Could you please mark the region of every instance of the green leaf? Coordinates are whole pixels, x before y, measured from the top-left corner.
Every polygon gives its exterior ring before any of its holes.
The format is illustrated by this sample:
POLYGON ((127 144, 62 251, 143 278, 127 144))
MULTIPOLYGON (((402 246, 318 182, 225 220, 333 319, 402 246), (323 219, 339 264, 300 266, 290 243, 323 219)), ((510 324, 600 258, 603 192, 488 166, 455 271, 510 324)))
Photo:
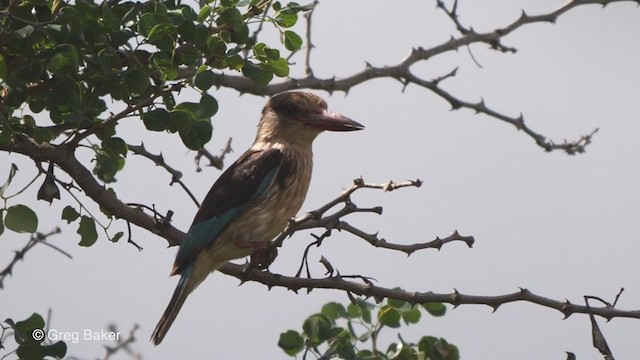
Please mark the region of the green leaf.
POLYGON ((317 345, 329 339, 333 336, 331 329, 331 322, 329 318, 322 314, 314 314, 307 318, 303 323, 303 330, 309 339, 312 344, 317 345))
POLYGON ((278 12, 275 17, 275 20, 278 25, 284 28, 287 28, 293 26, 297 23, 298 19, 298 18, 297 14, 289 12, 278 12))
POLYGON ((62 220, 66 220, 68 224, 76 220, 77 220, 80 215, 74 208, 70 206, 67 206, 63 209, 62 213, 62 217, 61 215, 62 220))
POLYGON ((46 99, 49 110, 54 110, 61 113, 69 113, 76 112, 82 108, 82 104, 79 84, 69 78, 66 78, 55 83, 48 94, 46 99))
POLYGON ((99 152, 95 158, 95 166, 93 172, 99 179, 106 183, 115 181, 115 176, 118 171, 121 170, 124 163, 124 159, 117 155, 112 154, 105 152, 99 152))
POLYGON ((102 148, 107 151, 113 154, 126 156, 128 151, 128 147, 124 140, 118 137, 112 137, 107 139, 102 142, 102 148))
POLYGON ((221 56, 225 54, 227 50, 227 46, 226 44, 220 37, 216 36, 210 36, 206 41, 207 49, 210 51, 211 55, 216 55, 221 56))
POLYGON ((5 183, 1 186, 0 187, 0 196, 4 195, 4 193, 8 186, 9 186, 15 175, 18 170, 18 166, 13 163, 12 162, 9 172, 8 178, 5 183))
POLYGON ((38 224, 38 219, 34 211, 28 207, 24 205, 19 204, 10 207, 7 209, 7 213, 5 219, 5 226, 9 229, 19 233, 32 233, 36 232, 38 224))
POLYGON ((192 150, 200 150, 204 145, 210 141, 212 134, 212 127, 210 123, 206 121, 201 121, 193 119, 191 121, 190 127, 188 132, 179 132, 181 138, 186 147, 192 150))
POLYGON ((215 79, 215 76, 213 72, 209 70, 205 70, 205 71, 198 72, 194 77, 193 82, 195 87, 196 87, 204 91, 205 91, 212 87, 215 79))
POLYGON ((14 335, 15 341, 19 344, 26 342, 31 342, 35 341, 32 336, 33 330, 38 329, 43 329, 45 325, 45 322, 42 316, 37 313, 33 313, 30 317, 22 321, 17 322, 12 326, 14 330, 14 335))
POLYGON ((243 74, 253 80, 256 85, 261 86, 266 86, 273 78, 273 72, 265 69, 258 65, 248 61, 244 63, 242 70, 243 74))
POLYGON ((279 60, 273 60, 269 61, 266 65, 268 69, 270 69, 273 73, 275 75, 279 77, 285 77, 289 75, 289 66, 287 63, 286 59, 282 58, 277 59, 279 60))
POLYGON ((170 121, 167 130, 173 133, 180 131, 179 132, 187 134, 191 128, 191 123, 194 119, 191 113, 185 110, 175 109, 170 112, 170 121))
POLYGON ((346 310, 342 304, 335 302, 330 302, 322 306, 321 313, 332 319, 344 318, 348 318, 348 314, 346 310))
POLYGON ((72 75, 78 73, 79 63, 79 54, 77 50, 73 45, 66 44, 58 47, 57 52, 50 60, 47 66, 47 70, 55 76, 59 76, 72 75))
POLYGON ((289 330, 280 334, 278 345, 288 356, 294 356, 300 352, 304 347, 304 339, 297 331, 289 330))
POLYGON ((448 343, 445 339, 441 338, 439 339, 435 337, 431 336, 424 336, 418 343, 418 350, 423 353, 426 354, 429 359, 438 360, 460 360, 459 349, 454 345, 448 343))
POLYGON ((120 28, 120 18, 114 14, 111 9, 111 5, 109 5, 109 2, 105 1, 102 6, 103 14, 102 20, 108 29, 112 32, 117 32, 120 28))
POLYGON ((171 37, 175 37, 176 33, 176 30, 173 24, 165 23, 161 23, 163 24, 158 24, 153 27, 150 31, 148 35, 148 40, 152 42, 156 42, 168 36, 171 37))
POLYGON ((300 50, 303 42, 302 38, 296 33, 292 31, 286 30, 288 31, 284 31, 282 41, 283 42, 286 49, 292 51, 296 51, 300 50))
POLYGON ((142 117, 144 123, 146 128, 151 131, 164 131, 168 128, 170 120, 171 120, 169 112, 166 109, 158 108, 151 111, 145 113, 142 117))
POLYGON ((208 119, 217 113, 218 109, 218 104, 216 99, 207 93, 203 93, 196 113, 196 118, 202 120, 208 119))
POLYGON ((136 69, 125 75, 124 80, 129 90, 132 94, 139 95, 144 94, 145 91, 150 88, 150 80, 148 75, 144 72, 140 70, 136 69))
POLYGON ((443 303, 433 302, 429 302, 431 303, 426 303, 422 304, 422 306, 427 312, 433 316, 437 317, 444 316, 446 313, 447 308, 446 307, 443 303))
POLYGON ((197 18, 198 22, 202 22, 208 18, 212 11, 211 7, 209 5, 205 5, 207 6, 202 7, 199 12, 197 18))
POLYGON ((401 326, 400 321, 401 316, 399 312, 395 309, 389 305, 385 305, 379 309, 378 314, 378 321, 383 325, 393 328, 397 328, 401 326))
POLYGON ((350 318, 357 318, 361 319, 366 323, 370 324, 372 319, 371 316, 371 311, 375 306, 363 300, 359 300, 354 303, 350 303, 347 307, 347 313, 350 318))
POLYGON ((67 345, 62 341, 57 341, 56 343, 49 345, 45 345, 41 346, 42 353, 46 357, 51 357, 59 359, 63 359, 67 352, 67 345))
POLYGON ((76 232, 81 236, 81 240, 78 245, 85 247, 89 247, 93 245, 97 240, 98 236, 96 231, 95 222, 93 218, 83 215, 81 218, 80 224, 76 232))
POLYGON ((138 25, 138 31, 144 36, 148 36, 151 31, 156 25, 164 23, 166 24, 170 24, 169 18, 165 15, 154 13, 144 13, 140 18, 138 25))
POLYGON ((388 297, 387 304, 399 310, 400 311, 406 311, 411 309, 412 305, 405 301, 389 298, 388 297))
POLYGON ((414 324, 418 323, 421 317, 421 313, 418 307, 415 307, 410 310, 401 312, 401 316, 405 323, 408 324, 414 324))

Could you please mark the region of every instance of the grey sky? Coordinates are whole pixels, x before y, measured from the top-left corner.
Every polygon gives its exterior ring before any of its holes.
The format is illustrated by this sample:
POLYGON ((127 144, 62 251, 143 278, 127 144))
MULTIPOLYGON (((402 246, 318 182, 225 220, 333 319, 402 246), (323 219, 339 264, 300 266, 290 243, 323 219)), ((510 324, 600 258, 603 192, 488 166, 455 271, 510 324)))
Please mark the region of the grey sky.
MULTIPOLYGON (((460 243, 449 244, 439 252, 428 250, 410 256, 372 248, 366 242, 345 233, 336 233, 310 255, 313 262, 323 255, 343 274, 361 274, 376 278, 380 285, 410 290, 495 295, 513 292, 520 286, 544 296, 581 303, 583 295, 597 295, 612 302, 620 287, 626 288, 618 306, 625 309, 640 309, 637 223, 640 218, 640 164, 638 156, 640 73, 640 10, 632 4, 582 7, 560 18, 556 25, 535 24, 506 37, 505 43, 520 50, 514 55, 494 52, 479 44, 471 48, 482 69, 475 65, 466 50, 436 58, 413 69, 420 75, 432 79, 460 65, 458 76, 443 83, 445 88, 464 100, 477 101, 482 97, 493 109, 515 117, 522 111, 528 126, 556 141, 572 140, 600 127, 585 155, 569 156, 560 152, 548 154, 508 124, 467 111, 450 112, 449 104, 421 87, 409 86, 403 95, 399 82, 379 79, 354 88, 349 94, 316 92, 328 100, 329 108, 366 125, 365 132, 322 134, 316 142, 314 177, 303 211, 311 210, 330 200, 359 175, 369 182, 421 178, 424 187, 388 193, 361 189, 353 199, 360 206, 384 205, 384 216, 360 215, 346 220, 368 232, 377 232, 389 241, 408 244, 448 235, 454 228, 477 239, 473 250, 460 243)), ((145 249, 140 253, 123 240, 113 245, 102 236, 95 246, 79 248, 74 226, 62 226, 63 232, 51 241, 75 256, 72 261, 41 245, 16 267, 0 296, 1 316, 22 319, 34 312, 53 310, 52 327, 64 331, 101 330, 114 321, 125 336, 135 323, 140 325, 134 347, 149 359, 205 358, 224 359, 284 359, 288 357, 276 346, 280 332, 290 329, 300 330, 303 319, 329 301, 348 302, 344 292, 318 290, 300 294, 250 283, 238 287, 238 280, 219 273, 211 275, 189 298, 163 343, 154 348, 147 339, 170 298, 177 279, 167 277, 177 248, 166 249, 166 241, 135 228, 133 239, 145 249)), ((315 12, 313 67, 318 77, 345 76, 361 70, 366 60, 377 66, 398 63, 412 47, 428 47, 446 41, 456 30, 432 1, 390 2, 323 1, 315 12)), ((581 359, 599 359, 597 351, 591 347, 589 317, 577 314, 563 321, 560 312, 525 303, 503 305, 494 315, 487 306, 463 306, 440 318, 424 317, 420 324, 401 329, 405 340, 417 341, 421 335, 441 336, 458 346, 464 359, 565 359, 564 351, 572 351, 581 359)), ((130 154, 127 168, 115 186, 119 196, 126 201, 157 205, 158 209, 174 211, 173 225, 186 231, 196 209, 181 189, 167 186, 171 177, 159 168, 130 154)), ((234 150, 227 165, 251 144, 264 99, 222 90, 210 92, 219 100, 221 111, 213 118, 214 138, 206 147, 215 154, 231 136, 234 150)), ((460 1, 461 20, 481 32, 514 21, 523 7, 532 13, 554 9, 563 1, 481 1, 460 1)), ((220 172, 211 168, 195 174, 192 153, 186 151, 175 134, 144 134, 144 144, 152 153, 162 151, 168 162, 180 170, 197 197, 202 199, 220 172)), ((617 319, 600 325, 617 359, 634 359, 640 353, 638 320, 617 319)), ((294 275, 304 248, 312 239, 306 232, 287 240, 271 271, 294 275)), ((41 232, 60 224, 59 212, 71 200, 68 195, 50 207, 34 202, 36 188, 16 200, 39 208, 41 232)), ((5 231, 0 242, 0 267, 26 242, 26 236, 5 231)), ((69 354, 85 358, 102 357, 102 342, 80 341, 69 346, 69 354)), ((1 155, 0 172, 16 161, 23 183, 36 171, 31 163, 18 156, 1 155)), ((127 119, 119 129, 127 142, 138 145, 142 127, 137 120, 127 119)), ((324 269, 318 264, 313 275, 322 276, 324 269)))

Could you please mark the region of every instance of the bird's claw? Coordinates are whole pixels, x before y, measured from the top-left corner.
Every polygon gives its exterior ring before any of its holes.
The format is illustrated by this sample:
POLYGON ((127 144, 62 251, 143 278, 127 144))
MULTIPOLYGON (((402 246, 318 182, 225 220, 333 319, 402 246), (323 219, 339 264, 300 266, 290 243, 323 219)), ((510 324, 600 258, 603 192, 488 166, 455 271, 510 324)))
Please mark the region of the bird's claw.
POLYGON ((266 248, 256 250, 251 256, 251 259, 249 265, 250 267, 262 270, 268 269, 268 268, 273 262, 277 256, 277 248, 273 247, 264 247, 266 248))

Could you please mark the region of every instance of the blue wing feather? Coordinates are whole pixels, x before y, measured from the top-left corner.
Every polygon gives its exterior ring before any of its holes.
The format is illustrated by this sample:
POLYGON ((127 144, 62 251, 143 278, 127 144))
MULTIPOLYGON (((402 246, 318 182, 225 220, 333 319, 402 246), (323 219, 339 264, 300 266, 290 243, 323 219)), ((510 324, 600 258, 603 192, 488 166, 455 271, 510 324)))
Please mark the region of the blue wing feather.
POLYGON ((246 209, 272 185, 282 163, 283 154, 277 148, 261 151, 250 151, 244 154, 220 176, 204 200, 177 254, 173 273, 181 273, 184 266, 194 260, 200 251, 212 245, 225 228, 246 211, 246 209))

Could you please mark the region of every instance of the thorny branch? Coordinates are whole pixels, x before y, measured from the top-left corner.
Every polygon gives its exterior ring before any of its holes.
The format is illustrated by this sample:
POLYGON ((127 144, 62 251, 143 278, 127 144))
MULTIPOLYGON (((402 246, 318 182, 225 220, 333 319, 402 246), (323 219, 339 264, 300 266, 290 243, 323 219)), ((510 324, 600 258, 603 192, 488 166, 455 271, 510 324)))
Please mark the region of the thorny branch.
POLYGON ((485 305, 491 307, 495 312, 502 305, 514 302, 527 302, 557 310, 563 314, 565 319, 574 314, 592 314, 600 316, 608 320, 615 318, 629 318, 640 319, 640 310, 622 310, 606 305, 599 307, 589 307, 572 303, 568 300, 560 301, 535 294, 524 288, 516 292, 502 295, 490 296, 463 294, 456 290, 451 293, 443 293, 407 291, 396 288, 392 289, 375 285, 371 282, 364 282, 348 281, 339 275, 335 275, 324 278, 311 278, 291 277, 255 269, 242 265, 227 263, 221 269, 222 273, 239 278, 243 282, 251 281, 260 283, 270 287, 283 287, 295 292, 304 289, 336 289, 367 298, 373 297, 378 302, 388 298, 400 300, 415 304, 421 304, 427 302, 439 302, 451 304, 455 307, 462 305, 485 305))
MULTIPOLYGON (((366 183, 361 177, 353 181, 353 185, 344 191, 337 197, 321 207, 306 214, 301 217, 292 219, 284 230, 272 243, 271 247, 280 247, 284 240, 300 230, 319 228, 323 228, 329 231, 333 229, 346 231, 361 238, 376 247, 406 252, 408 256, 418 250, 430 248, 440 249, 444 244, 454 241, 463 241, 471 248, 475 240, 472 236, 462 236, 456 231, 448 237, 443 239, 437 238, 430 242, 407 245, 389 243, 384 239, 378 237, 377 233, 369 234, 351 225, 342 219, 345 215, 357 212, 365 212, 382 213, 382 207, 366 208, 359 208, 352 202, 351 195, 359 189, 379 189, 387 192, 406 187, 420 187, 423 183, 419 179, 397 183, 392 181, 381 184, 366 183), (332 208, 341 203, 345 204, 343 208, 329 215, 324 215, 332 208)), ((321 241, 326 236, 322 236, 317 239, 321 241)))
MULTIPOLYGON (((121 352, 125 352, 132 359, 142 359, 142 355, 136 351, 131 348, 131 344, 136 342, 135 332, 139 329, 139 325, 135 324, 127 337, 123 339, 117 338, 115 346, 104 346, 106 353, 102 360, 107 360, 111 358, 115 355, 121 352)), ((110 332, 117 333, 118 331, 115 325, 111 325, 107 328, 110 332)), ((118 358, 122 358, 121 354, 118 358)))
POLYGON ((196 205, 197 207, 201 206, 199 202, 190 190, 184 183, 181 179, 183 175, 181 172, 172 167, 166 163, 162 154, 162 153, 156 155, 151 153, 144 147, 144 143, 141 143, 141 145, 128 145, 128 149, 132 151, 133 153, 144 157, 154 162, 156 166, 160 166, 164 168, 172 177, 171 181, 169 185, 173 185, 174 183, 178 183, 196 205))
POLYGON ((219 170, 222 170, 224 166, 224 160, 227 154, 231 153, 233 151, 231 147, 232 138, 228 138, 228 139, 225 145, 221 150, 219 155, 215 156, 208 151, 208 150, 204 148, 199 150, 195 158, 196 168, 196 172, 201 172, 200 162, 203 156, 210 162, 207 166, 211 166, 219 170))
POLYGON ((41 233, 36 233, 31 236, 27 243, 22 249, 15 251, 13 259, 10 262, 4 269, 0 271, 0 290, 4 288, 4 281, 8 276, 12 275, 13 269, 16 264, 20 261, 23 260, 27 252, 37 245, 42 244, 46 245, 59 252, 67 257, 71 259, 72 258, 70 254, 56 246, 46 241, 50 236, 57 234, 61 232, 60 228, 55 227, 51 232, 45 234, 41 233))
MULTIPOLYGON (((569 154, 583 153, 597 130, 596 129, 574 141, 565 141, 558 143, 535 131, 525 124, 523 114, 516 117, 504 114, 485 105, 484 101, 477 102, 465 101, 451 94, 440 87, 440 82, 445 79, 457 75, 453 72, 438 81, 424 79, 412 73, 411 68, 416 64, 425 62, 437 56, 456 51, 474 44, 487 44, 492 49, 503 52, 517 52, 515 48, 503 44, 502 40, 508 35, 528 25, 536 23, 554 23, 562 15, 575 7, 592 4, 605 6, 616 2, 631 2, 640 4, 640 0, 571 0, 554 11, 539 15, 529 15, 523 12, 519 18, 506 26, 485 32, 477 32, 471 27, 462 26, 457 11, 457 1, 449 11, 441 0, 437 2, 438 8, 443 9, 461 34, 447 41, 429 48, 418 47, 412 49, 408 56, 395 65, 377 67, 367 63, 363 71, 341 78, 317 78, 311 69, 305 71, 305 77, 291 78, 279 83, 273 83, 260 88, 251 80, 242 76, 231 75, 221 72, 216 75, 215 86, 233 88, 241 93, 249 93, 257 95, 268 96, 282 92, 304 88, 329 91, 327 92, 341 91, 348 93, 350 89, 373 79, 390 78, 398 80, 405 86, 412 84, 429 90, 451 104, 453 110, 466 109, 492 117, 510 124, 530 137, 546 151, 561 150, 569 154)), ((182 77, 192 77, 196 69, 183 69, 182 77)), ((307 38, 308 46, 312 43, 307 38)))

